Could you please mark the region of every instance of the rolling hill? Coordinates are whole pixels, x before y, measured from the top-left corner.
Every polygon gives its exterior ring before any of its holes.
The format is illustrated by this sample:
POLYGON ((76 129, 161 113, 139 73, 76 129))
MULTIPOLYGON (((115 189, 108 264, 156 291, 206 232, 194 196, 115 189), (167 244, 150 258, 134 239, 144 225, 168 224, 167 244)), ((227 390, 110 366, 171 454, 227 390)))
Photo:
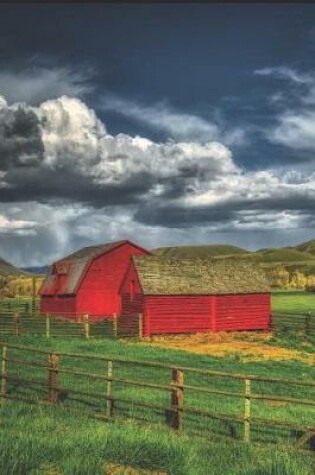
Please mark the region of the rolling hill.
POLYGON ((37 275, 43 275, 47 274, 50 268, 51 267, 47 265, 47 266, 29 267, 23 267, 22 270, 29 273, 37 275))
POLYGON ((19 275, 24 274, 22 275, 26 275, 28 274, 24 271, 18 268, 1 258, 0 259, 0 276, 19 275))
POLYGON ((292 247, 287 246, 282 248, 266 248, 255 251, 249 251, 243 248, 231 245, 213 245, 166 247, 157 248, 150 251, 155 254, 167 257, 187 257, 191 256, 196 257, 232 257, 236 259, 242 259, 244 258, 256 261, 260 263, 271 264, 275 263, 280 264, 285 264, 290 263, 295 264, 299 263, 304 264, 311 263, 315 266, 315 239, 292 247))
POLYGON ((230 245, 218 245, 213 245, 189 246, 167 247, 157 248, 152 250, 153 253, 160 256, 171 257, 178 257, 178 258, 190 256, 199 257, 233 256, 238 255, 250 254, 249 251, 236 246, 230 245))
POLYGON ((315 239, 303 243, 294 247, 299 251, 306 252, 309 254, 313 254, 315 257, 315 239))

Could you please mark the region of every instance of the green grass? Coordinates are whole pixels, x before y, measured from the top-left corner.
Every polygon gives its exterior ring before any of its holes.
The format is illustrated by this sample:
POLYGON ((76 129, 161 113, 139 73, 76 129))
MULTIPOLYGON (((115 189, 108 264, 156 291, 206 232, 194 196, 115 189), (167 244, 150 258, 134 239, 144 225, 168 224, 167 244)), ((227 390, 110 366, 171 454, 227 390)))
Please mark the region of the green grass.
MULTIPOLYGON (((91 397, 93 392, 106 393, 106 382, 60 374, 60 386, 87 390, 91 395, 78 401, 69 394, 62 403, 55 407, 27 405, 9 401, 0 407, 0 474, 35 475, 49 473, 38 469, 43 463, 50 463, 62 474, 104 474, 104 463, 119 463, 139 468, 164 471, 171 475, 222 475, 309 475, 313 473, 311 458, 280 446, 270 446, 262 444, 263 440, 286 442, 292 434, 278 430, 274 433, 253 425, 252 430, 253 439, 259 443, 251 445, 226 439, 232 429, 241 439, 243 429, 242 425, 230 425, 202 417, 184 415, 184 431, 180 436, 168 429, 164 415, 130 404, 117 403, 114 412, 114 422, 101 422, 85 416, 89 412, 105 413, 105 399, 91 397), (191 435, 190 431, 197 427, 210 437, 204 438, 191 435), (79 412, 75 415, 67 410, 74 406, 79 412)), ((23 336, 18 339, 13 337, 1 337, 8 342, 22 344, 47 350, 151 361, 211 370, 258 375, 288 379, 314 379, 315 369, 311 366, 298 361, 280 361, 242 362, 234 355, 223 358, 192 354, 184 351, 157 348, 149 345, 135 345, 136 341, 118 341, 108 338, 87 341, 78 338, 66 339, 23 336)), ((252 417, 272 418, 303 424, 314 425, 315 415, 314 408, 289 404, 276 406, 260 401, 252 401, 252 417)), ((212 395, 196 394, 185 391, 185 405, 196 406, 210 411, 242 415, 245 400, 212 395)), ((279 311, 299 312, 315 308, 314 295, 303 292, 277 292, 272 297, 273 308, 279 311)), ((165 384, 169 384, 171 376, 170 369, 161 370, 114 364, 114 376, 165 384)), ((170 393, 127 386, 114 382, 113 395, 169 407, 170 393)), ((231 391, 243 391, 244 382, 235 380, 214 377, 210 379, 188 373, 184 374, 186 384, 197 385, 231 391)), ((288 391, 288 387, 252 382, 252 392, 271 393, 281 396, 301 397, 311 399, 315 392, 295 386, 288 391)), ((106 363, 89 361, 78 362, 65 357, 60 360, 61 367, 74 368, 106 375, 106 363)), ((274 336, 275 342, 302 349, 302 337, 296 335, 280 335, 274 336)), ((21 375, 47 380, 47 368, 21 369, 16 365, 14 371, 21 375)), ((16 386, 14 392, 34 397, 35 392, 16 386)), ((46 399, 46 390, 36 392, 39 399, 46 399)), ((26 360, 31 358, 25 351, 20 359, 26 360)), ((46 363, 47 357, 43 354, 41 362, 46 363)))
POLYGON ((138 469, 145 469, 165 472, 170 475, 312 475, 312 457, 282 448, 253 446, 242 443, 215 442, 194 436, 178 435, 167 430, 155 429, 126 422, 107 423, 71 414, 61 408, 33 406, 8 403, 1 408, 0 450, 0 473, 8 475, 34 475, 54 473, 65 475, 105 475, 106 463, 120 464, 138 469), (42 469, 45 465, 55 469, 55 472, 42 469))
POLYGON ((272 309, 276 312, 300 313, 304 313, 310 311, 315 315, 315 294, 310 292, 298 291, 294 292, 284 291, 280 291, 272 293, 272 309))
MULTIPOLYGON (((218 358, 193 354, 182 351, 154 347, 149 345, 137 345, 111 339, 93 340, 72 339, 67 340, 30 337, 7 337, 7 341, 59 352, 81 353, 89 355, 104 356, 111 358, 122 358, 163 363, 167 366, 171 364, 181 367, 186 366, 210 370, 249 374, 288 379, 311 380, 315 375, 315 369, 308 365, 298 361, 284 361, 242 362, 234 355, 224 358, 218 358)), ((130 418, 166 426, 167 414, 165 409, 170 408, 170 392, 153 389, 127 385, 123 383, 113 382, 113 393, 116 398, 130 399, 130 403, 115 403, 115 417, 123 419, 130 418), (150 404, 154 404, 162 407, 161 412, 137 406, 138 401, 150 404)), ((61 390, 67 393, 62 405, 105 414, 105 400, 102 396, 106 391, 106 382, 85 377, 80 377, 61 373, 59 380, 61 390), (88 391, 86 396, 76 396, 71 390, 88 391)), ((295 424, 314 425, 315 415, 315 408, 301 405, 285 404, 275 407, 267 401, 252 401, 252 416, 256 418, 271 419, 295 424)), ((185 405, 211 412, 242 416, 244 408, 244 399, 230 396, 210 395, 187 390, 185 394, 185 405)), ((128 364, 114 363, 114 377, 124 379, 168 385, 171 381, 171 370, 167 368, 155 368, 128 364)), ((237 438, 241 438, 243 431, 242 424, 237 423, 230 425, 209 418, 187 414, 184 425, 187 430, 199 430, 213 435, 228 436, 234 431, 237 438)), ((244 393, 244 381, 216 376, 206 376, 185 370, 185 381, 187 385, 244 393)), ((289 386, 265 382, 252 381, 252 393, 271 394, 281 397, 292 397, 308 399, 315 397, 315 389, 296 386, 289 386)), ((18 364, 10 363, 11 358, 32 362, 35 356, 28 352, 9 349, 8 373, 12 376, 25 377, 47 381, 47 368, 22 367, 18 364)), ((68 357, 60 356, 60 369, 73 369, 102 375, 106 375, 106 362, 97 360, 75 359, 68 357)), ((253 439, 259 441, 269 440, 278 441, 289 441, 291 436, 290 431, 277 429, 273 431, 257 425, 253 429, 253 439)), ((47 398, 47 389, 30 388, 11 382, 9 388, 12 394, 31 398, 33 400, 47 398)), ((47 355, 36 355, 35 362, 44 364, 47 362, 47 355)))

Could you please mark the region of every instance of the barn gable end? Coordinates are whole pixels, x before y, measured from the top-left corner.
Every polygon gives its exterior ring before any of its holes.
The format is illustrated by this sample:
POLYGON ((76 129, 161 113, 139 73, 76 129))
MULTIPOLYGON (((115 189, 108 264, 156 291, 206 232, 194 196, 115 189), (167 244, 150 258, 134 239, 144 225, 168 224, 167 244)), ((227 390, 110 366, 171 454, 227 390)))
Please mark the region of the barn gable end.
POLYGON ((131 257, 136 254, 148 254, 146 250, 128 241, 120 241, 116 242, 84 248, 54 263, 51 269, 51 273, 47 277, 40 291, 41 299, 41 312, 50 313, 64 316, 71 315, 77 316, 87 314, 94 318, 112 316, 120 312, 120 303, 119 288, 131 257))

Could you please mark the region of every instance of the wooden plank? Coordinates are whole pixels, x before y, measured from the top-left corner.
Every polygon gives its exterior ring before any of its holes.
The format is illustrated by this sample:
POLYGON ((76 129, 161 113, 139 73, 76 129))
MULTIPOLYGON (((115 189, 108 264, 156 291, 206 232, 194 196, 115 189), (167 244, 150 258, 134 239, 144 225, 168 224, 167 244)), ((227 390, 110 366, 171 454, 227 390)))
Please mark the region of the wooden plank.
POLYGON ((180 431, 183 427, 183 417, 184 395, 183 385, 184 383, 184 373, 182 369, 176 368, 172 370, 172 381, 171 383, 173 387, 171 394, 171 409, 172 413, 171 422, 171 427, 175 430, 180 431))
POLYGON ((50 353, 49 356, 48 360, 49 368, 48 378, 49 392, 49 401, 55 404, 58 400, 58 359, 59 361, 58 355, 54 353, 50 353))
POLYGON ((1 372, 1 397, 4 398, 6 397, 7 393, 7 358, 8 350, 6 345, 4 345, 2 349, 2 353, 1 372))
POLYGON ((49 338, 50 336, 50 318, 49 314, 46 314, 46 330, 45 335, 46 333, 46 338, 49 338))
POLYGON ((245 381, 245 391, 244 412, 244 438, 245 442, 250 442, 250 426, 251 406, 251 382, 248 378, 245 381))
POLYGON ((108 361, 107 374, 107 389, 106 396, 107 400, 106 401, 106 414, 107 418, 111 418, 113 414, 113 403, 112 388, 113 368, 113 363, 112 361, 108 361))

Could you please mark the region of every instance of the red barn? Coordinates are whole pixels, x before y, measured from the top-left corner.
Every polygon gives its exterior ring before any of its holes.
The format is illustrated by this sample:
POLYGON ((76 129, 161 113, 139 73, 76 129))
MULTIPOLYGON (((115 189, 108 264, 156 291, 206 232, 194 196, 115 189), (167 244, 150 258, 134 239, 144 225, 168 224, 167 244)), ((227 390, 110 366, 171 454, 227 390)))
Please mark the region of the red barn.
POLYGON ((146 250, 128 241, 125 240, 84 248, 54 263, 40 290, 40 307, 41 313, 49 313, 53 315, 75 317, 88 314, 95 319, 112 316, 120 313, 120 301, 119 290, 124 275, 129 265, 131 256, 138 254, 149 254, 146 250))
POLYGON ((214 332, 219 331, 268 329, 270 322, 270 289, 265 275, 261 269, 247 262, 224 259, 168 259, 164 257, 148 256, 134 256, 125 275, 120 291, 122 299, 122 319, 128 327, 128 316, 143 315, 143 335, 148 336, 156 334, 177 333, 214 332))

